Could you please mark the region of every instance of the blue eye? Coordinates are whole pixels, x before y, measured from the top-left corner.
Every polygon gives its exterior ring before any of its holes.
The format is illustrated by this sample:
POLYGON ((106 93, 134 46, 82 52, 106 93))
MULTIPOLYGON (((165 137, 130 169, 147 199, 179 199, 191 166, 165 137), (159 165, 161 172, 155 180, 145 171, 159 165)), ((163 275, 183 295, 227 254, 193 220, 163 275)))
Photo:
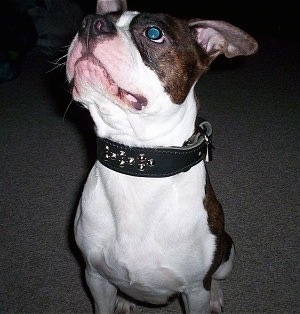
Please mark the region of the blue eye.
POLYGON ((153 27, 148 27, 145 31, 145 36, 151 40, 156 41, 160 40, 163 36, 163 34, 161 30, 162 29, 160 29, 156 27, 152 26, 153 27))

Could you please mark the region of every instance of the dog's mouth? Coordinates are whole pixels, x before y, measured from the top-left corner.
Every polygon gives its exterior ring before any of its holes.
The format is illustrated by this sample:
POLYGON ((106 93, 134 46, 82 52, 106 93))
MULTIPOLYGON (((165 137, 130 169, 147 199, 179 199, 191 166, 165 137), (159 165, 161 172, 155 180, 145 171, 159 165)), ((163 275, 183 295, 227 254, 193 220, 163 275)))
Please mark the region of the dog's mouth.
POLYGON ((90 53, 80 57, 74 64, 74 76, 70 83, 74 95, 78 95, 80 98, 80 88, 78 88, 79 80, 86 80, 85 84, 90 83, 106 97, 111 99, 115 102, 119 103, 124 104, 137 110, 142 110, 147 104, 147 100, 144 96, 134 93, 128 91, 120 87, 113 79, 105 67, 93 54, 90 53))

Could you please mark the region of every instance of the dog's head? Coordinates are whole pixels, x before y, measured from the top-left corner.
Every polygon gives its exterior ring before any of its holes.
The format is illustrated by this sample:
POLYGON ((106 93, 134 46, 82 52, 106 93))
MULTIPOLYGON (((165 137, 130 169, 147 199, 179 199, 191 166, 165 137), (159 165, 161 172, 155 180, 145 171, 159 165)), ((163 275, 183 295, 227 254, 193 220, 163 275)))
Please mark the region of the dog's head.
POLYGON ((134 137, 144 142, 148 139, 161 136, 160 132, 166 134, 174 128, 189 110, 190 122, 195 118, 196 112, 193 88, 202 73, 206 71, 211 63, 218 55, 223 54, 229 58, 241 55, 251 55, 257 50, 257 43, 252 37, 238 28, 222 21, 212 21, 199 19, 183 20, 164 14, 154 14, 126 11, 126 0, 98 0, 97 7, 97 14, 85 17, 77 34, 69 48, 67 63, 67 76, 71 86, 73 98, 89 109, 96 125, 98 136, 117 136, 122 137, 120 132, 134 141, 134 137))

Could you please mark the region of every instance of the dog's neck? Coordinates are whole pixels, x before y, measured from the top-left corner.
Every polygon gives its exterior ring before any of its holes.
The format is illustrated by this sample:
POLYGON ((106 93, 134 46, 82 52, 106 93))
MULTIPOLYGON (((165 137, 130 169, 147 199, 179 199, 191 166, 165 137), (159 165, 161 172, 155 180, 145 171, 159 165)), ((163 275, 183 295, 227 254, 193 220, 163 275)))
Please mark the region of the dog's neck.
POLYGON ((99 114, 99 106, 90 105, 89 109, 96 126, 96 133, 98 137, 104 138, 108 138, 119 143, 125 143, 130 146, 154 147, 157 146, 180 146, 193 134, 197 112, 197 105, 193 88, 188 95, 184 103, 180 106, 172 103, 167 98, 162 102, 148 107, 156 109, 155 110, 146 110, 138 114, 129 110, 125 110, 116 106, 111 107, 114 112, 107 114, 99 114), (156 111, 160 112, 158 116, 156 111))

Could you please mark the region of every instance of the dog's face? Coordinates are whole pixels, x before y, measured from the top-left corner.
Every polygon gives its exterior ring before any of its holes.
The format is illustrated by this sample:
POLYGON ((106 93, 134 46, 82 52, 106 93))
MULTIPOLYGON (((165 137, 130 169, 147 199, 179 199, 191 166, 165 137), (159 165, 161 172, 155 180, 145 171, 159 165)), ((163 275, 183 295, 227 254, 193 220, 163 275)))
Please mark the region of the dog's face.
MULTIPOLYGON (((204 54, 194 40, 185 34, 189 32, 187 24, 178 22, 174 19, 165 15, 139 14, 132 12, 126 12, 121 15, 111 14, 100 16, 90 16, 85 19, 81 28, 71 47, 67 67, 68 78, 73 84, 73 95, 74 99, 85 104, 96 103, 104 113, 109 112, 111 106, 118 106, 123 110, 152 112, 158 109, 163 111, 162 104, 174 106, 183 103, 200 72, 206 68, 199 61, 199 54, 204 54)), ((205 66, 207 62, 204 55, 203 59, 205 66)))
MULTIPOLYGON (((120 128, 124 131, 133 126, 132 116, 140 116, 136 120, 140 121, 138 128, 149 119, 153 121, 162 118, 166 121, 177 115, 173 123, 183 115, 185 110, 191 110, 195 116, 193 87, 202 73, 206 71, 213 59, 222 53, 229 57, 254 53, 257 47, 256 42, 247 34, 235 27, 225 22, 196 20, 185 21, 165 14, 153 14, 124 11, 111 12, 112 8, 103 8, 103 4, 109 3, 118 5, 118 1, 99 1, 97 6, 100 14, 87 16, 83 21, 80 28, 69 49, 67 64, 67 76, 71 85, 73 98, 89 109, 98 130, 101 124, 108 134, 109 130, 120 128)), ((132 133, 142 132, 135 129, 132 133)), ((97 135, 103 135, 100 130, 97 135)))

